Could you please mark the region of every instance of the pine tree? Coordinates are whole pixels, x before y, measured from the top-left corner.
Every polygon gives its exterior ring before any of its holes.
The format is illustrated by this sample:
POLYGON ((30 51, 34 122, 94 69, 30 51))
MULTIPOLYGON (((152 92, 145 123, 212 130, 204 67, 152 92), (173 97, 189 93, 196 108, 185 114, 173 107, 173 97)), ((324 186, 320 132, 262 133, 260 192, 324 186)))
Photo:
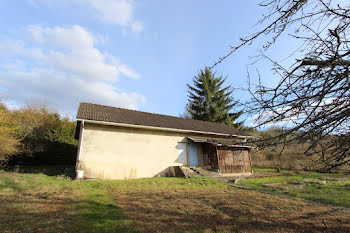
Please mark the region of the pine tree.
POLYGON ((190 116, 190 118, 200 120, 223 123, 229 126, 237 128, 241 127, 242 123, 236 121, 242 113, 242 111, 234 112, 230 111, 235 107, 237 103, 232 96, 233 90, 230 85, 225 87, 223 85, 226 79, 221 76, 215 76, 216 73, 211 71, 207 66, 204 70, 200 70, 197 76, 193 77, 193 86, 188 84, 187 83, 188 91, 188 97, 189 97, 184 116, 190 116))

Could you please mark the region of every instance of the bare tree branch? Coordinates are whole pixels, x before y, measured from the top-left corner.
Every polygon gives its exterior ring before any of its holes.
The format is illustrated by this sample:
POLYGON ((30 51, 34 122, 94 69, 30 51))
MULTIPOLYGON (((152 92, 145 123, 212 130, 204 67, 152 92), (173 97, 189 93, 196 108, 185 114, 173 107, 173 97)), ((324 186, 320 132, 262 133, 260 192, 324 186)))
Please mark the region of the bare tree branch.
POLYGON ((249 102, 243 103, 247 114, 254 115, 257 127, 272 124, 283 124, 282 129, 279 135, 257 141, 260 147, 300 142, 307 143, 308 147, 305 151, 306 155, 318 154, 322 158, 314 162, 320 162, 330 169, 348 163, 350 159, 350 78, 349 74, 350 60, 350 4, 339 3, 335 0, 305 0, 301 1, 287 0, 265 0, 260 5, 269 9, 269 14, 263 16, 258 25, 268 24, 249 37, 241 40, 241 44, 235 46, 224 56, 211 66, 215 67, 236 51, 244 46, 252 44, 256 39, 267 39, 263 47, 264 50, 268 49, 282 34, 287 33, 294 38, 302 41, 303 46, 298 49, 303 52, 302 57, 295 60, 294 65, 287 68, 262 53, 260 57, 269 61, 273 66, 272 71, 281 78, 275 87, 267 87, 262 84, 262 78, 258 73, 259 79, 258 85, 247 87, 252 97, 249 102), (294 28, 294 34, 286 31, 294 28))

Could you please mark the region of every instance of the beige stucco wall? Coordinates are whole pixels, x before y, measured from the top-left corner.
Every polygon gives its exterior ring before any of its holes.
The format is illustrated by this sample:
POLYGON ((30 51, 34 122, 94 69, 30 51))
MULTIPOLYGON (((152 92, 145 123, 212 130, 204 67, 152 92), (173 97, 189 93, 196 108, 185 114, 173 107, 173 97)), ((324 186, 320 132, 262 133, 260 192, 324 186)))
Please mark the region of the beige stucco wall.
POLYGON ((186 142, 186 134, 176 133, 161 131, 149 130, 101 125, 85 123, 82 137, 78 168, 84 170, 84 176, 88 178, 113 179, 126 179, 148 177, 156 176, 168 171, 168 167, 183 165, 179 160, 178 152, 177 148, 178 142, 186 142))

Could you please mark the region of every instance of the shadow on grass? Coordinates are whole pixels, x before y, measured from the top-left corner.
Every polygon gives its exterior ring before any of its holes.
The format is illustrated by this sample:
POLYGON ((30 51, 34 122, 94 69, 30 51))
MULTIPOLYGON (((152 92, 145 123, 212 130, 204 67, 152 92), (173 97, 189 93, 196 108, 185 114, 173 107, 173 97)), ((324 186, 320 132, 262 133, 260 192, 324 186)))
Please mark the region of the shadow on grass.
POLYGON ((124 214, 123 210, 113 203, 108 203, 109 199, 102 195, 101 196, 95 195, 94 200, 89 200, 90 196, 80 196, 76 197, 73 193, 63 191, 61 192, 18 192, 14 195, 5 195, 0 191, 0 232, 85 232, 89 233, 120 232, 136 232, 133 228, 131 220, 124 214))
POLYGON ((12 179, 8 177, 3 177, 1 178, 0 187, 0 193, 2 189, 11 189, 17 192, 24 190, 22 189, 21 185, 20 185, 12 179))
POLYGON ((75 166, 70 164, 66 165, 41 165, 33 166, 29 165, 15 166, 9 166, 4 168, 5 171, 9 172, 13 172, 33 174, 39 174, 41 173, 50 176, 64 176, 73 179, 75 176, 75 166))
MULTIPOLYGON (((75 166, 77 151, 77 146, 71 144, 59 142, 54 142, 42 140, 41 145, 41 150, 30 154, 25 153, 16 155, 12 155, 0 161, 0 168, 8 171, 12 171, 19 167, 23 167, 24 169, 21 169, 17 172, 32 173, 32 172, 37 173, 38 167, 63 167, 70 168, 75 166), (36 170, 30 169, 26 169, 28 167, 36 167, 36 170)), ((42 170, 48 175, 63 175, 65 171, 62 170, 44 169, 42 170)))
POLYGON ((84 230, 81 232, 97 232, 95 233, 104 232, 138 232, 133 229, 133 224, 129 217, 126 216, 123 210, 116 205, 111 203, 107 204, 102 204, 99 202, 89 200, 87 201, 83 201, 78 204, 82 210, 79 211, 81 220, 77 225, 77 230, 84 230))
POLYGON ((55 142, 43 142, 44 147, 43 151, 37 152, 31 155, 21 154, 15 155, 8 157, 0 162, 0 166, 3 170, 11 172, 28 173, 42 173, 49 176, 64 176, 72 178, 76 177, 75 176, 75 166, 77 150, 77 146, 65 143, 55 142))

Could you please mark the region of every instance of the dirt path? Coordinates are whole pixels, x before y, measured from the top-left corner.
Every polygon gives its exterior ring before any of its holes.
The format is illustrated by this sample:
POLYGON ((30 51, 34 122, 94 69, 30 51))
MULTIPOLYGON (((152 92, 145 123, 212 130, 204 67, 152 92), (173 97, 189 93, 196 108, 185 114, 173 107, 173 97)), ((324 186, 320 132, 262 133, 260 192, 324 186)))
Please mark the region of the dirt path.
POLYGON ((337 209, 311 203, 261 193, 247 190, 242 190, 231 188, 223 189, 193 189, 171 190, 142 190, 116 193, 116 200, 119 206, 123 208, 128 216, 132 218, 138 230, 142 232, 255 232, 350 232, 350 212, 345 210, 337 209))

